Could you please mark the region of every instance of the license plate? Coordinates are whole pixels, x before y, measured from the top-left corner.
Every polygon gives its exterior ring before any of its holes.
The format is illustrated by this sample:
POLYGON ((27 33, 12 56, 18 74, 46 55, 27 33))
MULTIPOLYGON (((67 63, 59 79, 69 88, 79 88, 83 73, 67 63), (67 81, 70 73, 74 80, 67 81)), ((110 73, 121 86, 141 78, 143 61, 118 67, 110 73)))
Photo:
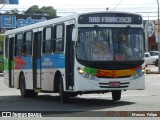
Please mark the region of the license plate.
POLYGON ((112 87, 116 87, 120 86, 120 82, 109 82, 109 86, 112 87))

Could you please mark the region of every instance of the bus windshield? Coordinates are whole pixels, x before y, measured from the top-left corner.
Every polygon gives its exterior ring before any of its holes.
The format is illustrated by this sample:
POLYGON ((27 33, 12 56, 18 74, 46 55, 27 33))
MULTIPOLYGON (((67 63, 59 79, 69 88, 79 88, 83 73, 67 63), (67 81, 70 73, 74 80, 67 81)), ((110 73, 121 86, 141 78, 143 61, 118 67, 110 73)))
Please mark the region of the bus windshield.
POLYGON ((130 61, 139 60, 143 59, 144 55, 143 36, 143 29, 139 28, 130 28, 132 27, 126 28, 106 28, 95 27, 91 28, 79 28, 79 35, 77 45, 77 51, 76 49, 77 58, 81 60, 92 61, 130 61))

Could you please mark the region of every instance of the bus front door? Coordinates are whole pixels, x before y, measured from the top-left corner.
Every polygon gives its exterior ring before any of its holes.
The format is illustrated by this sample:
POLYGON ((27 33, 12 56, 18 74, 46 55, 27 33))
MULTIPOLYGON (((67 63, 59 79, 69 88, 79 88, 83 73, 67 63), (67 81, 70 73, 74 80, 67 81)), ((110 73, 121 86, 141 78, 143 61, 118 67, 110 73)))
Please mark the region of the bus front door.
POLYGON ((65 67, 66 83, 66 89, 69 90, 73 90, 74 84, 74 42, 72 40, 72 35, 73 25, 67 25, 66 28, 66 48, 65 52, 66 50, 65 56, 66 60, 65 58, 65 67))
POLYGON ((40 89, 41 87, 41 44, 42 36, 42 32, 40 31, 41 32, 36 32, 34 33, 33 46, 33 56, 32 61, 33 61, 32 65, 33 69, 32 74, 33 72, 33 88, 36 89, 40 89))

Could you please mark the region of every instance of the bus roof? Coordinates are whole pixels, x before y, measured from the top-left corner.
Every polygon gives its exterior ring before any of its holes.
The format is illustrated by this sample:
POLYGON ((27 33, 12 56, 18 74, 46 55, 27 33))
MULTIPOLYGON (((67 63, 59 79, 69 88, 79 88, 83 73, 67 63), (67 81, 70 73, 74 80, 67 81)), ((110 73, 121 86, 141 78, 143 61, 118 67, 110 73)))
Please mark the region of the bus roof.
POLYGON ((35 28, 36 30, 36 28, 40 28, 42 27, 51 25, 57 23, 55 24, 61 23, 65 21, 71 20, 73 19, 77 20, 80 15, 94 14, 95 13, 95 14, 98 13, 118 13, 129 14, 136 15, 142 17, 140 14, 127 12, 107 11, 100 11, 96 12, 91 12, 80 13, 76 13, 71 15, 60 17, 55 18, 41 22, 34 24, 18 28, 6 31, 5 34, 6 35, 14 34, 17 33, 25 31, 28 31, 35 28))

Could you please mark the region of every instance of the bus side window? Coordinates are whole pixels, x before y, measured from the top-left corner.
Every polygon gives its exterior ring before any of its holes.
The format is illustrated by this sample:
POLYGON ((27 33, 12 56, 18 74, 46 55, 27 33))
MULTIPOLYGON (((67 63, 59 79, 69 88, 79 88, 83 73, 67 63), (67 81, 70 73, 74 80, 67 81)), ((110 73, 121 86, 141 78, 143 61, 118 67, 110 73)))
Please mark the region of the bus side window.
POLYGON ((33 32, 29 31, 25 33, 25 37, 24 40, 25 38, 24 42, 25 40, 24 45, 24 49, 23 53, 27 55, 25 56, 29 56, 32 55, 32 33, 33 32))
POLYGON ((23 34, 22 33, 17 35, 16 35, 15 39, 16 37, 15 42, 15 56, 21 56, 22 55, 22 51, 23 39, 23 34))
POLYGON ((55 52, 58 53, 62 53, 64 49, 64 25, 62 24, 60 25, 56 25, 55 28, 55 32, 54 30, 55 34, 55 52))
POLYGON ((52 53, 52 39, 53 41, 52 34, 52 29, 53 31, 52 27, 48 27, 44 29, 43 36, 43 53, 52 53))

